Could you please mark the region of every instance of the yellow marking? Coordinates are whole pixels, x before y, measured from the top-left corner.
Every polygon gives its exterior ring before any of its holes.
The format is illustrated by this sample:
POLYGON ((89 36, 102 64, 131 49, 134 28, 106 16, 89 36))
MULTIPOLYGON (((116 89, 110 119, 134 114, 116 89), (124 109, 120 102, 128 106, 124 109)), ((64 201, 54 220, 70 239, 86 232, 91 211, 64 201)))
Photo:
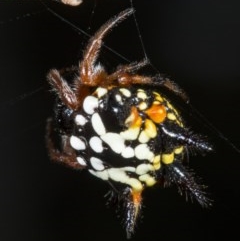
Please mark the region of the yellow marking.
POLYGON ((142 124, 142 119, 139 114, 136 107, 134 105, 131 109, 131 112, 127 119, 125 120, 125 124, 128 128, 128 129, 120 133, 120 134, 124 139, 129 140, 133 140, 137 139, 138 135, 140 131, 140 128, 142 124))
POLYGON ((169 153, 171 154, 162 154, 162 162, 165 164, 171 164, 174 160, 174 153, 169 153))
POLYGON ((157 136, 157 129, 155 124, 150 119, 146 119, 145 122, 145 131, 147 135, 151 138, 153 138, 157 136))
POLYGON ((135 152, 135 157, 140 160, 149 160, 147 161, 152 162, 154 158, 154 153, 151 151, 150 150, 148 146, 146 145, 148 144, 140 144, 136 146, 134 150, 135 152))
POLYGON ((146 102, 141 102, 138 106, 138 107, 140 110, 144 110, 148 108, 146 107, 148 107, 146 102))
POLYGON ((119 90, 124 96, 129 97, 131 96, 131 93, 128 89, 124 88, 120 88, 119 90))
POLYGON ((135 116, 133 112, 132 111, 125 121, 125 125, 128 126, 129 126, 133 123, 135 116))
POLYGON ((149 138, 153 138, 157 136, 157 129, 154 123, 150 119, 146 119, 145 122, 145 127, 143 131, 141 131, 140 135, 138 140, 140 140, 138 141, 142 143, 146 143, 151 139, 149 138))
POLYGON ((179 113, 173 106, 169 101, 166 101, 167 107, 173 111, 178 118, 179 114, 179 113))
POLYGON ((185 126, 184 125, 181 119, 177 116, 178 119, 176 119, 176 123, 181 127, 185 126))
POLYGON ((136 174, 141 175, 148 173, 149 171, 153 171, 154 169, 152 165, 151 164, 147 164, 143 163, 139 165, 136 167, 136 174))
POLYGON ((171 102, 166 101, 168 108, 174 111, 175 112, 177 112, 173 106, 171 106, 173 105, 169 103, 171 102))
POLYGON ((166 101, 167 107, 174 113, 168 113, 167 116, 170 120, 175 120, 177 124, 181 127, 185 126, 184 125, 179 115, 179 112, 172 106, 173 105, 169 103, 171 102, 166 101), (173 117, 174 115, 175 117, 175 118, 173 117))
POLYGON ((147 186, 152 186, 157 183, 156 182, 155 178, 151 176, 148 174, 144 174, 140 176, 139 175, 139 180, 146 183, 147 186))
POLYGON ((131 111, 130 115, 126 120, 125 122, 126 126, 130 127, 131 128, 140 127, 142 123, 142 118, 140 117, 136 107, 133 106, 131 109, 131 111))
POLYGON ((100 87, 98 88, 97 89, 93 94, 96 95, 97 93, 98 98, 100 98, 106 94, 107 94, 108 90, 105 88, 100 87))
POLYGON ((181 120, 178 120, 177 122, 181 128, 182 126, 183 128, 184 124, 181 120))
POLYGON ((167 118, 173 121, 176 120, 176 116, 172 113, 168 113, 167 116, 167 118))
POLYGON ((140 127, 135 127, 137 128, 130 128, 120 133, 121 136, 126 140, 136 140, 138 136, 140 131, 140 127))
POLYGON ((147 134, 145 130, 141 131, 141 132, 138 139, 140 143, 147 143, 150 139, 150 138, 147 134))
POLYGON ((161 102, 162 103, 164 101, 162 97, 159 93, 155 92, 152 93, 155 94, 155 99, 161 102))
POLYGON ((156 184, 156 180, 152 177, 149 177, 146 181, 146 185, 148 186, 152 186, 156 184))
POLYGON ((153 160, 153 164, 157 164, 160 163, 160 155, 156 155, 158 156, 155 156, 153 160))
POLYGON ((144 175, 140 175, 139 178, 140 181, 145 182, 145 181, 149 175, 150 174, 142 174, 144 175))
POLYGON ((158 101, 155 100, 155 102, 154 100, 152 104, 157 105, 159 105, 163 103, 158 101))
POLYGON ((161 166, 161 163, 159 162, 154 164, 153 165, 153 166, 155 170, 159 170, 161 166))
POLYGON ((140 181, 134 178, 129 178, 129 180, 125 183, 129 185, 133 188, 135 192, 140 193, 141 193, 142 189, 143 191, 143 187, 141 183, 142 182, 138 182, 140 181))
MULTIPOLYGON (((130 178, 127 174, 126 170, 119 168, 110 168, 106 170, 109 178, 110 179, 116 182, 118 182, 129 185, 134 190, 137 192, 141 192, 143 189, 143 185, 138 179, 134 178, 130 178)), ((103 179, 102 174, 105 170, 100 172, 94 172, 96 173, 100 173, 97 176, 103 179), (101 177, 100 175, 101 173, 101 177)))
POLYGON ((183 146, 176 148, 174 151, 175 154, 179 154, 183 152, 183 146))
POLYGON ((138 98, 143 100, 147 99, 147 95, 146 95, 145 91, 141 90, 138 90, 137 96, 138 98))

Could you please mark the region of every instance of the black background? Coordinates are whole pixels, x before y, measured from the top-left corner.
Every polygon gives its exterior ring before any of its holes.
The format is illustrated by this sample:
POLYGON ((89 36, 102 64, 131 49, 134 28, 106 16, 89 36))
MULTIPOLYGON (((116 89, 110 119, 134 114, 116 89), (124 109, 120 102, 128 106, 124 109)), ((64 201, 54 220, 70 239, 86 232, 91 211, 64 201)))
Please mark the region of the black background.
MULTIPOLYGON (((75 31, 72 27, 54 16, 38 1, 0 1, 0 8, 0 181, 0 240, 52 241, 69 240, 126 240, 124 231, 113 209, 106 208, 104 196, 108 189, 108 185, 85 172, 77 172, 51 162, 48 157, 44 139, 46 119, 51 115, 53 98, 45 77, 49 69, 66 67, 77 63, 89 38, 75 31)), ((240 5, 238 0, 203 1, 177 0, 168 1, 154 0, 135 0, 135 4, 137 21, 147 54, 155 68, 171 77, 189 94, 193 106, 218 129, 239 146, 239 131, 240 75, 239 71, 240 39, 240 5)), ((212 209, 203 209, 196 203, 186 202, 177 192, 176 188, 164 189, 157 187, 146 190, 144 197, 143 219, 139 224, 133 240, 169 241, 176 240, 216 240, 220 237, 231 239, 239 236, 238 226, 239 218, 239 185, 240 181, 239 168, 240 155, 229 144, 218 137, 202 118, 197 118, 193 112, 185 111, 187 122, 194 129, 208 135, 215 148, 215 152, 204 157, 199 155, 190 158, 190 165, 209 187, 209 191, 215 201, 212 209)), ((62 5, 55 2, 46 1, 49 7, 65 19, 91 34, 102 24, 112 16, 129 6, 129 0, 84 0, 83 4, 76 8, 62 5)), ((144 56, 133 18, 129 18, 111 32, 105 43, 130 61, 141 60, 144 56)), ((103 49, 101 60, 109 67, 113 69, 118 63, 127 63, 115 54, 103 49)))

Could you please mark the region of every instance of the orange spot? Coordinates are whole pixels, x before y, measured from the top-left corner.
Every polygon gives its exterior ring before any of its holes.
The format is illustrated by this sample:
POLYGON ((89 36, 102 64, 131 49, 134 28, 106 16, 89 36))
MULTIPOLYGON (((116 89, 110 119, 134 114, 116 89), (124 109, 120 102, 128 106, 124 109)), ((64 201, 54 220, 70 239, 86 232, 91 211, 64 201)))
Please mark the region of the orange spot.
POLYGON ((133 203, 138 205, 141 204, 142 199, 141 192, 139 192, 133 191, 132 194, 133 203))
POLYGON ((140 127, 142 123, 142 118, 140 117, 136 107, 132 107, 131 109, 131 113, 129 117, 128 117, 126 121, 130 128, 133 128, 140 127))
POLYGON ((164 121, 167 115, 167 112, 165 106, 164 106, 160 104, 153 104, 150 108, 145 111, 148 116, 156 123, 160 123, 164 121))

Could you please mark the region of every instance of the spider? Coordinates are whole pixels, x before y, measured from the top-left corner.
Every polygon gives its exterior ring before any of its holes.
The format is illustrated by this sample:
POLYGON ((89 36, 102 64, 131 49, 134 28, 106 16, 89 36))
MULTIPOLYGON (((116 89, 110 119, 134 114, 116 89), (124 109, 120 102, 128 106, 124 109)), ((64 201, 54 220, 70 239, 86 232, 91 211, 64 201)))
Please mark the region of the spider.
POLYGON ((194 198, 204 207, 211 205, 211 201, 206 195, 205 186, 197 182, 194 174, 184 164, 189 148, 204 152, 212 151, 212 147, 202 136, 194 133, 186 127, 180 114, 167 97, 162 93, 161 88, 167 89, 187 102, 187 97, 183 90, 167 78, 158 75, 153 77, 138 74, 137 71, 149 63, 146 59, 117 67, 115 72, 109 74, 97 60, 103 43, 103 39, 110 30, 132 14, 134 10, 130 8, 118 14, 103 25, 90 40, 84 52, 82 61, 80 61, 79 66, 59 71, 55 69, 50 70, 47 78, 57 96, 55 112, 55 118, 48 121, 47 130, 47 142, 50 158, 54 161, 61 163, 78 170, 85 169, 98 178, 109 183, 111 187, 110 196, 110 201, 118 202, 123 211, 124 224, 128 239, 134 233, 137 221, 140 215, 142 204, 142 194, 145 189, 159 183, 164 186, 176 185, 181 194, 185 193, 187 197, 194 198), (60 140, 60 148, 55 147, 56 134, 60 140), (75 76, 71 82, 64 80, 67 75, 75 76))

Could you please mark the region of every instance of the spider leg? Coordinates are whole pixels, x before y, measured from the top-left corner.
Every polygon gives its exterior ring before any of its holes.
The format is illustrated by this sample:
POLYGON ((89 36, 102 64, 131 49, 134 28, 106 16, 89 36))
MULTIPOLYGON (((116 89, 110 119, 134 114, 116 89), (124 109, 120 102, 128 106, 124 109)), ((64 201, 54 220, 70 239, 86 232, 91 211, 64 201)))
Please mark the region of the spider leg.
POLYGON ((192 147, 196 149, 197 150, 208 152, 213 150, 212 146, 205 140, 200 136, 196 134, 192 133, 192 132, 185 128, 181 128, 174 131, 174 129, 170 130, 172 128, 166 126, 162 126, 161 128, 164 133, 170 137, 178 141, 179 141, 180 144, 187 145, 188 147, 192 147))
POLYGON ((128 193, 128 196, 125 197, 125 226, 127 234, 127 239, 130 239, 131 237, 134 233, 137 221, 139 217, 142 205, 142 199, 141 192, 132 190, 131 189, 128 193))
POLYGON ((118 84, 122 86, 125 86, 133 84, 151 84, 153 81, 154 80, 150 77, 139 75, 132 74, 135 72, 145 66, 149 63, 148 59, 144 59, 140 62, 135 62, 128 65, 123 65, 119 66, 117 70, 113 73, 107 76, 107 80, 106 82, 107 84, 111 84, 115 81, 117 81, 117 85, 118 84))
POLYGON ((61 151, 55 148, 52 137, 52 120, 48 118, 47 122, 46 141, 49 154, 50 157, 53 161, 61 163, 74 169, 82 169, 85 167, 81 165, 77 162, 77 161, 75 152, 70 147, 69 142, 68 140, 64 140, 63 151, 61 151))
POLYGON ((167 186, 172 184, 176 184, 178 187, 181 195, 182 195, 184 191, 186 196, 187 201, 190 196, 190 199, 195 198, 201 206, 206 207, 211 206, 212 201, 206 196, 206 191, 205 193, 206 186, 199 184, 195 181, 194 174, 194 173, 188 171, 181 163, 177 161, 169 165, 165 165, 165 170, 164 181, 167 186))
POLYGON ((180 97, 187 103, 189 102, 189 98, 184 90, 177 85, 176 83, 172 81, 167 78, 163 80, 161 84, 166 88, 170 90, 171 91, 173 91, 176 95, 180 97))
POLYGON ((127 239, 130 239, 133 234, 134 234, 138 219, 141 213, 142 203, 142 192, 138 190, 133 190, 132 188, 128 187, 125 188, 121 190, 116 189, 112 183, 111 185, 113 189, 106 194, 105 197, 107 197, 107 205, 116 206, 117 206, 117 211, 122 219, 124 227, 126 231, 127 237, 127 239))
POLYGON ((184 90, 174 82, 167 78, 163 78, 162 76, 158 75, 154 77, 154 80, 152 84, 155 86, 160 86, 165 88, 170 91, 171 91, 181 98, 187 103, 189 102, 189 98, 184 90))
POLYGON ((120 65, 117 69, 117 71, 110 75, 108 76, 112 76, 112 75, 117 77, 119 73, 125 72, 129 73, 133 73, 149 64, 149 60, 146 58, 141 61, 139 62, 134 62, 127 65, 120 65))
MULTIPOLYGON (((123 11, 115 17, 111 19, 100 28, 95 35, 91 38, 89 43, 84 53, 83 60, 80 64, 80 75, 81 83, 85 85, 91 86, 95 86, 104 82, 106 74, 103 68, 99 65, 96 66, 96 61, 98 57, 100 49, 102 45, 103 41, 103 39, 105 36, 112 28, 117 26, 117 24, 121 22, 133 13, 134 9, 130 8, 123 11)), ((75 84, 78 85, 77 81, 75 84)))
POLYGON ((47 77, 47 78, 49 82, 52 86, 55 91, 58 95, 62 102, 71 109, 75 110, 78 106, 78 102, 76 96, 74 92, 67 83, 61 76, 58 70, 54 69, 50 71, 47 77))
POLYGON ((150 77, 139 75, 132 75, 125 73, 123 73, 119 75, 118 79, 118 83, 123 86, 127 86, 133 84, 151 84, 152 82, 152 78, 150 77))

